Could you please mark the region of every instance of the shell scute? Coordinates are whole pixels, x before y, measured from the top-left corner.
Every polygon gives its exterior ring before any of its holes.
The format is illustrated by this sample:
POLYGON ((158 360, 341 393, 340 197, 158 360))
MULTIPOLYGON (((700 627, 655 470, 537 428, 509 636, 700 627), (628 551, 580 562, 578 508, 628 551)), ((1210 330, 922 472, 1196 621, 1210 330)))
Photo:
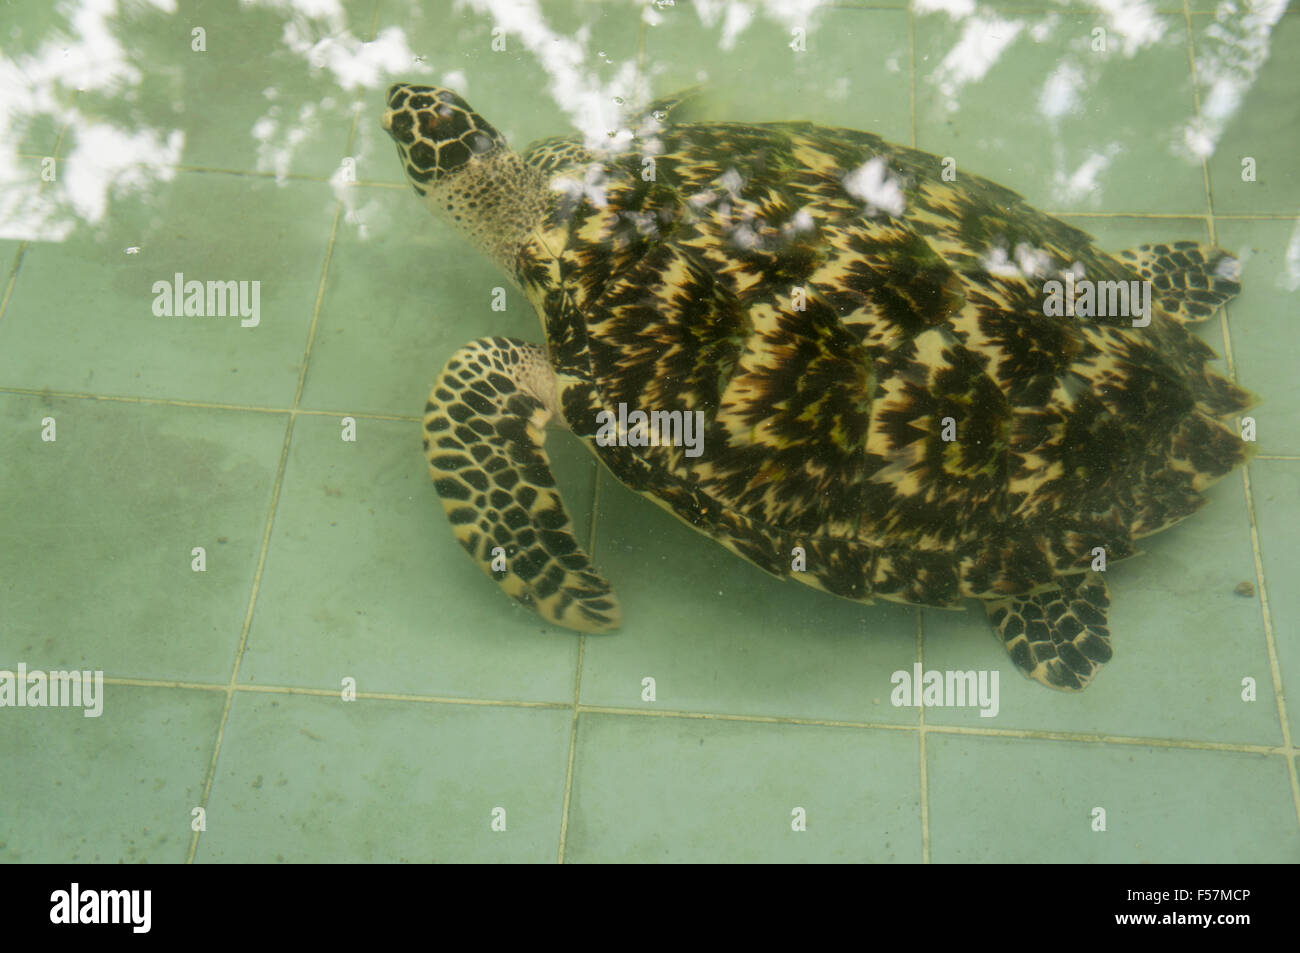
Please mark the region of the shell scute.
MULTIPOLYGON (((1224 422, 1252 397, 1209 367, 1213 352, 1158 305, 1147 328, 1119 315, 1054 317, 1044 307, 1044 281, 1074 268, 1095 281, 1133 282, 1144 267, 1173 284, 1205 263, 1203 251, 1173 247, 1114 258, 1097 248, 1085 233, 1032 209, 1016 193, 973 175, 942 181, 940 159, 862 133, 795 123, 749 125, 683 124, 658 131, 651 179, 641 152, 601 157, 563 168, 545 231, 565 300, 549 285, 541 301, 553 363, 575 377, 564 415, 575 432, 591 438, 595 414, 627 408, 704 413, 703 451, 695 458, 672 446, 595 448, 619 478, 765 570, 853 598, 879 597, 935 605, 1032 592, 1064 574, 1088 569, 1099 547, 1113 560, 1134 553, 1134 540, 1180 520, 1201 504, 1200 490, 1246 459, 1246 449, 1224 422), (791 571, 791 550, 807 551, 809 572, 791 571)), ((1223 280, 1207 298, 1219 303, 1236 287, 1223 280)), ((1207 283, 1184 277, 1191 301, 1207 283)))

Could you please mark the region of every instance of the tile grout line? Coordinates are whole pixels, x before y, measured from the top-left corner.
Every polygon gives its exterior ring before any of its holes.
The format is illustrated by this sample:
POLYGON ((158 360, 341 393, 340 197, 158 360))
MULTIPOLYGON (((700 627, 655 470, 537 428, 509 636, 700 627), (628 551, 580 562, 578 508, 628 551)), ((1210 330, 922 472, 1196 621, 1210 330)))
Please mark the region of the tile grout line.
MULTIPOLYGON (((928 728, 925 718, 925 705, 918 707, 918 722, 917 726, 919 758, 920 807, 922 849, 922 864, 931 864, 931 834, 929 824, 928 770, 927 759, 927 732, 928 728)), ((924 671, 923 635, 924 637, 923 610, 920 606, 915 608, 916 618, 916 643, 917 659, 924 671)), ((913 692, 919 691, 919 686, 913 686, 913 692)))
MULTIPOLYGON (((300 399, 303 392, 339 226, 346 203, 341 196, 336 200, 334 214, 324 256, 293 405, 289 411, 286 429, 254 576, 232 670, 225 689, 226 697, 199 805, 206 812, 213 785, 243 657, 260 588, 293 437, 300 399)), ((351 154, 362 110, 359 103, 354 109, 353 121, 344 150, 345 157, 351 154)), ((192 834, 185 864, 194 864, 202 829, 195 829, 192 834)), ((378 18, 379 4, 377 0, 372 19, 371 36, 378 18)))
POLYGON ((302 408, 230 404, 218 402, 159 397, 141 397, 125 395, 109 395, 75 392, 55 391, 45 388, 11 387, 0 385, 0 393, 48 398, 88 400, 231 411, 283 415, 318 416, 333 417, 350 416, 373 420, 384 420, 411 423, 421 423, 423 418, 419 416, 378 413, 350 410, 321 410, 302 408))
MULTIPOLYGON (((268 414, 333 417, 351 416, 360 419, 412 423, 422 423, 422 416, 340 409, 318 409, 262 406, 162 397, 144 397, 129 395, 113 395, 0 385, 0 394, 7 394, 45 398, 130 403, 174 407, 268 414)), ((1300 462, 1300 454, 1278 454, 1256 453, 1252 459, 1294 462, 1300 462)), ((4 307, 0 304, 0 316, 4 307)))
MULTIPOLYGON (((178 164, 167 167, 176 172, 191 174, 214 174, 244 177, 272 178, 278 180, 306 182, 324 185, 333 185, 330 179, 304 173, 285 173, 261 170, 246 170, 178 164)), ((1205 219, 1206 214, 1199 212, 1117 211, 1095 211, 1080 209, 1045 210, 1044 214, 1054 217, 1122 218, 1179 219, 1205 219)), ((1215 217, 1222 220, 1261 221, 1293 221, 1298 213, 1218 213, 1215 217)), ((370 188, 403 191, 407 189, 406 184, 376 180, 361 179, 348 184, 350 188, 370 188)), ((19 158, 46 158, 27 154, 18 154, 19 158)), ((911 138, 915 142, 915 131, 911 138)))
MULTIPOLYGON (((1203 119, 1199 94, 1199 79, 1196 66, 1194 37, 1190 14, 1188 10, 1188 0, 1183 0, 1182 4, 1185 27, 1190 82, 1193 101, 1193 108, 1198 127, 1203 129, 1203 119)), ((1206 156, 1202 156, 1200 162, 1206 206, 1206 213, 1205 217, 1209 242, 1212 246, 1217 244, 1217 234, 1211 184, 1206 156)), ((1220 312, 1219 321, 1221 335, 1224 345, 1224 359, 1231 377, 1236 382, 1237 377, 1228 324, 1229 309, 1226 303, 1220 312)))
MULTIPOLYGON (((1102 212, 1064 209, 1043 213, 1055 217, 1126 218, 1184 220, 1190 219, 1206 220, 1212 217, 1204 212, 1144 212, 1140 211, 1102 212)), ((1212 216, 1224 220, 1271 220, 1292 221, 1297 217, 1293 214, 1270 214, 1222 213, 1212 216)))
MULTIPOLYGON (((561 819, 556 861, 558 865, 564 865, 576 752, 576 738, 581 707, 581 686, 585 653, 586 633, 579 633, 572 710, 565 774, 561 819)), ((594 474, 590 510, 591 515, 587 543, 588 556, 594 561, 600 497, 601 473, 597 461, 593 459, 591 463, 594 474)), ((646 35, 645 4, 638 5, 636 61, 632 94, 638 97, 644 73, 644 66, 646 35)), ((652 101, 654 91, 649 91, 652 101)))
MULTIPOLYGON (((567 841, 568 819, 571 802, 573 774, 576 751, 576 737, 579 715, 583 708, 581 704, 581 685, 585 655, 586 633, 579 633, 579 642, 571 720, 559 845, 556 862, 563 865, 567 841)), ((594 562, 601 480, 600 465, 592 458, 591 466, 595 474, 591 499, 591 515, 587 543, 587 551, 594 562)))
MULTIPOLYGON (((1300 824, 1300 778, 1297 774, 1295 750, 1292 742, 1269 599, 1259 534, 1258 519, 1248 465, 1244 465, 1241 472, 1252 553, 1255 567, 1258 596, 1281 736, 1286 756, 1289 781, 1297 823, 1300 824)), ((1187 36, 1187 49, 1194 108, 1198 125, 1203 124, 1192 22, 1187 0, 1182 0, 1187 36)), ((1231 379, 1238 382, 1230 328, 1230 306, 1225 303, 1220 316, 1220 327, 1226 365, 1231 379)), ((1212 187, 1207 158, 1202 156, 1201 163, 1207 208, 1210 244, 1218 245, 1212 187)))
MULTIPOLYGON (((2 321, 10 300, 22 262, 31 243, 31 239, 23 239, 18 244, 3 295, 0 299, 0 321, 2 321)), ((52 157, 55 161, 56 178, 58 173, 60 155, 66 134, 73 123, 71 119, 64 123, 57 135, 51 155, 29 156, 19 153, 20 157, 42 160, 52 157)), ((43 194, 50 184, 50 180, 42 180, 37 194, 43 194)), ((74 108, 80 94, 80 90, 74 90, 72 97, 72 108, 74 108)))
MULTIPOLYGON (((324 185, 333 185, 331 179, 308 173, 195 165, 184 163, 176 163, 166 166, 166 170, 187 174, 204 174, 273 179, 278 183, 285 181, 306 182, 324 185)), ((359 179, 348 184, 354 187, 388 189, 405 191, 410 187, 400 183, 380 180, 359 179)), ((127 169, 140 168, 156 168, 151 163, 139 162, 122 167, 127 169)), ((46 156, 20 153, 17 158, 42 159, 46 156)))
MULTIPOLYGON (((957 725, 927 724, 925 732, 976 737, 988 737, 1089 744, 1111 744, 1123 746, 1142 746, 1186 750, 1204 750, 1251 754, 1289 756, 1288 750, 1280 745, 1184 740, 1135 736, 1111 735, 1051 730, 979 727, 957 725)), ((853 722, 828 719, 806 719, 771 716, 647 709, 596 705, 580 705, 582 713, 676 718, 780 725, 790 727, 822 727, 874 731, 918 731, 918 724, 874 722, 853 722)))
POLYGON ((571 803, 573 775, 576 747, 576 736, 579 716, 582 666, 585 649, 585 633, 579 635, 575 682, 565 773, 565 779, 562 803, 562 810, 556 864, 564 865, 567 840, 569 813, 571 803))
MULTIPOLYGON (((1287 745, 1100 734, 1061 730, 979 727, 926 723, 926 732, 977 737, 1011 738, 1085 744, 1158 747, 1170 749, 1216 751, 1289 757, 1297 753, 1287 745)), ((579 713, 780 725, 786 727, 816 727, 866 731, 918 731, 919 724, 843 720, 839 719, 682 710, 660 710, 591 704, 578 704, 579 713)), ((103 684, 131 688, 168 688, 187 691, 296 695, 335 698, 339 689, 297 686, 212 683, 177 680, 105 676, 103 684)), ((569 710, 574 706, 570 701, 517 700, 358 691, 358 699, 487 707, 569 710)))
POLYGON ((1283 744, 1285 747, 1289 781, 1298 824, 1300 824, 1300 777, 1297 772, 1296 752, 1291 735, 1276 639, 1266 581, 1252 484, 1248 466, 1243 466, 1242 475, 1256 576, 1259 601, 1271 676, 1283 744))
POLYGON ((1174 739, 1146 738, 1138 736, 1104 735, 1090 735, 1080 732, 1019 729, 977 728, 958 725, 928 725, 927 732, 971 737, 1014 738, 1023 740, 1054 741, 1079 744, 1096 744, 1122 746, 1141 746, 1168 749, 1228 752, 1242 754, 1254 754, 1289 758, 1292 754, 1282 745, 1251 744, 1224 742, 1185 742, 1174 739))
MULTIPOLYGON (((576 736, 581 705, 581 685, 585 652, 586 633, 579 633, 570 730, 565 772, 565 779, 557 859, 557 864, 563 864, 567 842, 568 821, 572 795, 572 786, 576 747, 576 736)), ((595 555, 596 526, 600 483, 600 469, 594 458, 591 463, 595 473, 591 502, 591 517, 587 542, 587 550, 593 560, 595 555)))
POLYGON ((10 270, 9 276, 3 294, 0 298, 0 322, 2 322, 8 306, 24 256, 30 243, 28 240, 21 240, 18 245, 10 270))
POLYGON ((917 146, 916 123, 916 83, 915 79, 916 69, 915 30, 913 4, 912 0, 908 0, 907 7, 908 30, 909 70, 909 93, 910 145, 914 150, 917 146))
MULTIPOLYGON (((229 680, 223 688, 225 695, 224 703, 216 737, 198 806, 206 812, 224 739, 224 735, 235 691, 236 681, 244 652, 258 595, 282 483, 283 474, 286 468, 293 429, 293 419, 290 415, 283 440, 281 454, 274 483, 257 562, 233 666, 229 680)), ((204 831, 200 828, 193 830, 185 864, 194 864, 200 834, 204 831)))
MULTIPOLYGON (((921 864, 930 864, 930 838, 925 709, 923 705, 918 711, 917 735, 918 739, 920 820, 921 834, 921 864)), ((917 146, 916 71, 915 15, 913 0, 908 0, 907 7, 909 65, 909 98, 910 144, 914 150, 917 146)), ((916 658, 924 667, 923 634, 923 610, 916 606, 916 658)))

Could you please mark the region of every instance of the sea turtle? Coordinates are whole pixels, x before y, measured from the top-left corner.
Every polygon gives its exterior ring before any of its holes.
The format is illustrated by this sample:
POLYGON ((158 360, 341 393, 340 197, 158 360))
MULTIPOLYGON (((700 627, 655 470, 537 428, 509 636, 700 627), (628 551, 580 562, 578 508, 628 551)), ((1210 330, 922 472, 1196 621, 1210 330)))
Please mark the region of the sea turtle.
POLYGON ((1018 667, 1047 686, 1078 690, 1111 655, 1104 569, 1135 552, 1135 541, 1179 522, 1205 502, 1200 492, 1249 456, 1228 421, 1254 397, 1212 369, 1213 350, 1187 331, 1238 291, 1236 262, 1226 252, 1193 242, 1146 245, 1110 256, 1085 233, 1034 209, 1004 187, 868 133, 804 123, 661 122, 673 102, 654 103, 615 150, 591 150, 578 137, 546 140, 519 154, 454 91, 400 83, 390 88, 383 120, 417 195, 510 274, 541 316, 545 346, 497 336, 474 341, 452 355, 431 391, 424 420, 424 446, 436 488, 460 544, 513 597, 557 625, 599 633, 621 624, 617 599, 576 538, 542 446, 547 422, 564 423, 623 482, 760 568, 843 597, 951 608, 977 598, 1018 667), (1119 298, 1120 281, 1135 294, 1127 313, 1119 298), (1145 280, 1155 299, 1143 313, 1140 291, 1145 280), (1074 287, 1061 314, 1061 286, 1074 287))

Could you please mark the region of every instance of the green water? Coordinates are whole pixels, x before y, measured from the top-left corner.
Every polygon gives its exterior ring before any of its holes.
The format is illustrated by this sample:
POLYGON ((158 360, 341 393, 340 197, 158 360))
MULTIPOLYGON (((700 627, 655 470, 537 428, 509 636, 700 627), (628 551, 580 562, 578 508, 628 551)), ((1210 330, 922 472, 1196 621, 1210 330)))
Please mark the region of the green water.
POLYGON ((0 294, 0 669, 103 671, 102 711, 0 708, 0 824, 0 858, 10 862, 469 861, 1294 861, 1300 858, 1295 738, 1300 729, 1300 547, 1294 530, 1300 478, 1300 394, 1294 329, 1300 273, 1300 114, 1293 65, 1300 52, 1300 16, 1262 5, 1247 13, 1198 1, 1100 7, 1044 2, 812 3, 471 2, 459 6, 368 0, 329 4, 44 4, 6 6, 0 57, 0 294), (575 130, 597 141, 619 127, 619 107, 700 83, 692 119, 801 120, 866 129, 1007 185, 1114 250, 1163 239, 1215 241, 1241 258, 1243 293, 1198 333, 1226 359, 1220 367, 1256 393, 1257 458, 1210 490, 1209 506, 1110 574, 1115 657, 1083 694, 1052 693, 1018 674, 975 605, 963 613, 845 602, 764 575, 614 482, 574 438, 556 432, 547 445, 579 533, 620 596, 626 623, 617 635, 584 637, 549 626, 499 593, 453 541, 420 455, 420 418, 430 383, 453 350, 485 334, 542 340, 535 314, 493 267, 417 204, 379 121, 387 86, 398 79, 454 86, 514 144, 575 130), (998 712, 891 705, 892 673, 922 669, 1000 672, 998 712), (165 316, 175 278, 259 283, 244 316, 165 316), (196 806, 213 821, 191 831, 196 806))

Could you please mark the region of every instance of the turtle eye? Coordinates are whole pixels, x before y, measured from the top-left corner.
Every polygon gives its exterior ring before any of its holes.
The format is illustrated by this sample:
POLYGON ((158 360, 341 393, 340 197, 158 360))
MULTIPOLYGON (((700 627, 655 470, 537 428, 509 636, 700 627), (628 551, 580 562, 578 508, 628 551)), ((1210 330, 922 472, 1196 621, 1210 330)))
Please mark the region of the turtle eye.
POLYGON ((437 142, 461 137, 473 128, 468 114, 442 102, 430 108, 420 109, 417 114, 420 137, 437 142))

